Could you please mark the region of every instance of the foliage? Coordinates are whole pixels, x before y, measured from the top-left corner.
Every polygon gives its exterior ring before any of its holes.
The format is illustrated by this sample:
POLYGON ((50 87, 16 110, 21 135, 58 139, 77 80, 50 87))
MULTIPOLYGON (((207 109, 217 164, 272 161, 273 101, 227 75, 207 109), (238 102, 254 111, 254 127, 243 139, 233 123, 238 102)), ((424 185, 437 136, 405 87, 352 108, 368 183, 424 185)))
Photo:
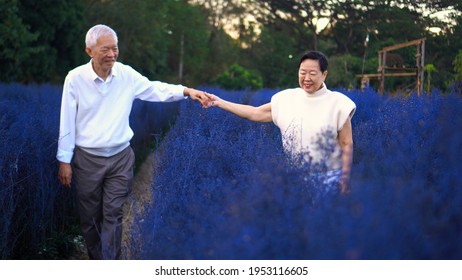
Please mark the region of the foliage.
POLYGON ((119 60, 130 65, 148 77, 152 78, 164 74, 167 70, 168 49, 171 43, 168 26, 168 3, 171 2, 157 0, 151 1, 135 1, 124 0, 120 1, 87 1, 93 2, 92 7, 88 12, 87 17, 87 28, 99 23, 103 23, 110 26, 117 32, 119 41, 118 43, 120 51, 119 60))
POLYGON ((457 93, 462 94, 462 50, 461 50, 456 57, 453 62, 454 70, 456 72, 454 85, 454 89, 457 93))
POLYGON ((226 45, 228 41, 226 37, 219 36, 218 47, 212 44, 211 35, 206 22, 198 7, 189 4, 184 1, 170 1, 154 0, 132 1, 128 0, 114 1, 96 1, 85 0, 87 6, 92 6, 86 16, 87 27, 100 23, 104 23, 114 28, 119 37, 120 61, 130 65, 149 78, 174 83, 180 83, 187 82, 188 86, 200 84, 210 80, 218 71, 213 66, 222 66, 217 62, 226 61, 219 52, 215 55, 215 50, 231 53, 226 45), (180 67, 184 67, 180 75, 180 67))
POLYGON ((261 12, 263 14, 270 18, 270 19, 274 17, 273 21, 277 22, 282 20, 289 26, 288 30, 289 34, 296 37, 298 42, 301 46, 305 46, 305 48, 318 49, 318 25, 319 20, 325 18, 325 14, 324 11, 328 9, 329 3, 325 1, 312 1, 310 2, 298 0, 280 1, 272 1, 262 0, 264 6, 269 6, 270 13, 261 12))
POLYGON ((454 70, 456 72, 455 79, 459 81, 462 81, 462 51, 461 49, 455 58, 453 62, 454 70))
POLYGON ((38 37, 27 46, 34 51, 34 56, 22 64, 23 76, 20 82, 38 82, 42 83, 51 82, 58 82, 62 80, 56 77, 65 74, 73 66, 79 64, 84 56, 82 44, 84 35, 84 31, 82 30, 83 10, 80 1, 68 0, 61 1, 47 0, 38 2, 33 0, 19 0, 19 7, 18 14, 31 31, 38 37))
MULTIPOLYGON (((15 82, 61 83, 69 70, 88 61, 88 57, 85 53, 84 41, 87 30, 93 25, 102 23, 112 26, 119 35, 120 61, 128 63, 147 77, 178 82, 178 72, 180 53, 179 47, 182 34, 185 41, 184 48, 184 78, 191 84, 199 84, 210 78, 209 66, 209 39, 210 35, 204 18, 197 7, 188 4, 184 1, 99 1, 84 0, 74 1, 59 1, 47 0, 39 2, 28 0, 0 0, 0 71, 0 81, 15 82)), ((219 45, 224 49, 225 39, 219 45)))
POLYGON ((254 62, 249 67, 259 70, 263 78, 263 86, 271 88, 286 87, 290 87, 297 84, 297 77, 298 61, 299 55, 305 51, 305 49, 298 49, 296 41, 285 32, 268 27, 264 27, 258 41, 254 43, 253 48, 246 51, 245 60, 254 62))
POLYGON ((31 32, 28 25, 19 17, 18 0, 0 0, 0 74, 0 81, 15 81, 23 79, 23 72, 26 71, 25 64, 28 61, 36 54, 38 50, 29 46, 33 41, 37 40, 38 34, 31 32))
POLYGON ((178 73, 177 79, 173 81, 182 83, 184 80, 188 85, 198 83, 207 79, 208 56, 209 56, 208 44, 209 32, 204 17, 198 7, 189 5, 185 5, 184 1, 172 1, 169 5, 168 15, 169 14, 167 27, 170 31, 171 42, 168 52, 169 69, 173 70, 171 77, 174 72, 178 73))
MULTIPOLYGON (((75 232, 68 232, 78 221, 73 188, 69 191, 60 185, 57 179, 58 164, 56 160, 57 141, 59 126, 59 116, 62 86, 38 85, 27 86, 15 84, 6 85, 0 84, 0 163, 0 243, 0 259, 11 259, 64 258, 70 251, 75 232), (72 233, 72 238, 66 235, 72 233)), ((178 109, 178 103, 155 103, 135 101, 130 118, 130 124, 135 134, 131 142, 138 160, 142 160, 149 153, 155 138, 163 135, 173 121, 178 109)))
POLYGON ((334 87, 338 87, 343 86, 350 89, 359 87, 355 83, 356 77, 354 76, 358 73, 361 73, 362 62, 360 58, 354 57, 350 55, 343 55, 339 56, 333 56, 329 58, 329 64, 327 80, 329 86, 334 87))
MULTIPOLYGON (((279 130, 272 124, 263 124, 247 121, 215 108, 206 111, 184 103, 176 123, 163 142, 155 169, 153 188, 154 199, 148 216, 138 218, 142 228, 135 236, 144 236, 141 256, 146 259, 460 259, 462 250, 460 231, 462 227, 462 192, 459 178, 462 138, 462 133, 453 130, 461 121, 461 98, 453 95, 445 97, 437 92, 427 97, 416 96, 389 98, 367 88, 365 93, 356 91, 346 92, 357 104, 357 111, 353 119, 355 145, 352 182, 352 192, 345 196, 323 190, 327 186, 306 179, 310 166, 295 167, 288 161, 282 151, 279 130)), ((258 105, 267 102, 275 91, 262 90, 249 96, 249 92, 225 92, 218 89, 205 89, 224 98, 239 102, 250 99, 250 104, 258 105)))
POLYGON ((210 31, 207 40, 208 57, 205 63, 206 67, 203 74, 205 78, 198 84, 204 84, 208 83, 215 78, 217 74, 225 71, 231 64, 236 63, 242 64, 240 60, 240 47, 238 41, 234 40, 226 31, 227 27, 231 26, 236 18, 241 18, 246 17, 247 5, 253 0, 236 0, 220 1, 198 0, 186 0, 192 5, 199 8, 206 19, 206 23, 207 27, 210 31))
POLYGON ((427 72, 427 77, 426 75, 427 81, 427 93, 430 93, 431 85, 431 80, 432 74, 430 73, 436 72, 438 72, 437 71, 436 67, 432 64, 426 64, 424 67, 425 72, 427 72))
MULTIPOLYGON (((232 64, 236 63, 261 74, 263 78, 263 85, 270 88, 287 87, 297 83, 293 76, 297 67, 296 62, 299 55, 308 49, 317 49, 332 57, 344 57, 365 58, 365 73, 375 73, 377 68, 377 50, 390 45, 426 37, 425 64, 434 64, 440 73, 432 78, 432 85, 447 91, 452 84, 454 75, 452 64, 455 55, 462 47, 462 9, 458 1, 426 1, 388 0, 373 1, 357 0, 304 1, 300 0, 280 1, 259 0, 223 1, 191 0, 167 1, 155 0, 121 1, 68 0, 62 1, 46 0, 39 2, 31 0, 0 0, 0 81, 28 83, 61 83, 69 70, 88 61, 84 48, 84 38, 86 30, 95 24, 102 23, 112 26, 119 34, 120 60, 132 66, 149 78, 196 86, 210 83, 218 73, 222 73, 232 64), (446 18, 434 17, 440 11, 448 12, 446 18), (441 31, 433 34, 430 27, 439 27, 441 31)), ((386 90, 393 90, 397 87, 402 87, 412 82, 409 78, 386 79, 386 90)), ((338 72, 342 77, 331 77, 341 83, 349 76, 363 73, 362 68, 353 67, 347 71, 338 72)), ((411 52, 401 54, 407 59, 415 60, 411 52)))
POLYGON ((230 90, 240 90, 248 88, 253 89, 259 89, 263 87, 262 77, 255 72, 250 70, 248 70, 241 66, 237 64, 232 64, 225 72, 217 76, 217 77, 213 83, 217 85, 222 88, 230 90))
MULTIPOLYGON (((257 6, 262 6, 269 12, 263 13, 258 10, 258 17, 264 28, 275 30, 275 34, 283 34, 291 38, 289 45, 294 41, 296 46, 306 48, 317 48, 325 53, 330 57, 339 57, 345 55, 350 55, 357 58, 366 57, 367 73, 377 73, 377 51, 384 47, 424 37, 427 37, 426 46, 425 62, 435 64, 437 68, 443 70, 433 80, 433 85, 446 89, 445 80, 452 75, 443 69, 449 69, 451 61, 447 59, 456 51, 460 49, 461 19, 460 6, 452 2, 424 3, 420 2, 400 0, 386 1, 312 1, 308 2, 296 0, 290 1, 277 1, 257 0, 257 6), (450 14, 450 18, 446 21, 433 17, 429 10, 434 12, 447 10, 454 7, 455 12, 450 14), (321 26, 316 26, 315 32, 312 25, 318 21, 314 18, 328 20, 328 25, 321 30, 321 26), (441 26, 445 32, 438 34, 431 33, 428 28, 433 26, 441 26), (371 40, 365 45, 366 37, 371 40), (304 4, 310 7, 301 9, 304 4)), ((412 81, 407 78, 386 79, 386 89, 391 90, 408 85, 412 81)), ((283 50, 275 51, 273 56, 284 55, 283 50)), ((265 86, 270 87, 281 86, 267 83, 265 79, 265 86)), ((276 76, 278 72, 274 68, 271 76, 276 76)), ((352 74, 362 74, 361 70, 352 74)), ((411 55, 411 61, 416 60, 411 55)), ((349 87, 347 83, 342 87, 349 87)), ((257 64, 263 66, 266 64, 257 64)))

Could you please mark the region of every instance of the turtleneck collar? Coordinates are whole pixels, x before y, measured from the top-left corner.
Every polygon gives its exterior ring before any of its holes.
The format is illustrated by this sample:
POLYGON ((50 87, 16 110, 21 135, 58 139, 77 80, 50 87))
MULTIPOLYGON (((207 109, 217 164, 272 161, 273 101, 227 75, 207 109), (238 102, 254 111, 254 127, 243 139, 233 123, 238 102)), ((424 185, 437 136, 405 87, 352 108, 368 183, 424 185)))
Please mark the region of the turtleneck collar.
POLYGON ((316 97, 324 95, 328 93, 328 90, 325 83, 324 82, 322 87, 323 88, 321 88, 315 92, 310 94, 310 93, 305 92, 305 95, 310 98, 315 97, 316 97))

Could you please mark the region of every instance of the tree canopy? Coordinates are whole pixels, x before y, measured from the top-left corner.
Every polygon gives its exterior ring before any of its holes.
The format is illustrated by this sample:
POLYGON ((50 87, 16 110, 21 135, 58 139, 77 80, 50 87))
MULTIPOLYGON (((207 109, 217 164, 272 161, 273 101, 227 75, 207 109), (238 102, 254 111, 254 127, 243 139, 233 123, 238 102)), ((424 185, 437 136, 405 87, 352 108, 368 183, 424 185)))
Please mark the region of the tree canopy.
MULTIPOLYGON (((288 0, 284 1, 268 0, 177 0, 173 1, 151 0, 66 0, 60 1, 0 0, 0 81, 7 82, 61 83, 69 70, 88 61, 84 48, 84 37, 88 28, 99 23, 107 24, 115 29, 119 37, 120 61, 129 64, 150 78, 182 83, 195 86, 212 82, 235 63, 261 76, 265 87, 277 87, 296 86, 297 59, 307 49, 317 49, 327 54, 331 62, 328 80, 331 86, 356 87, 355 75, 363 73, 375 73, 377 69, 377 51, 384 47, 426 37, 425 64, 432 64, 439 71, 432 79, 432 86, 448 88, 455 79, 456 74, 452 63, 462 47, 462 1, 440 0, 436 1, 400 0, 334 0, 322 1, 288 0)), ((408 60, 415 60, 413 50, 407 50, 399 54, 408 60)))

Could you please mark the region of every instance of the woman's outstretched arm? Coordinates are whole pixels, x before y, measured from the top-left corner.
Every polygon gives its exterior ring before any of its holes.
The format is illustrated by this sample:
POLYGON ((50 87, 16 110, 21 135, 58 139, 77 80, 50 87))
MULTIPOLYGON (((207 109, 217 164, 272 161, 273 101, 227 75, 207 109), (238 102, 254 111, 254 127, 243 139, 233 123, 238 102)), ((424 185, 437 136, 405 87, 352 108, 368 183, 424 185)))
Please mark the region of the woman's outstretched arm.
POLYGON ((212 94, 206 94, 212 99, 211 106, 219 107, 224 110, 246 119, 257 122, 272 122, 271 103, 264 104, 258 107, 247 105, 235 103, 228 101, 222 99, 212 94))

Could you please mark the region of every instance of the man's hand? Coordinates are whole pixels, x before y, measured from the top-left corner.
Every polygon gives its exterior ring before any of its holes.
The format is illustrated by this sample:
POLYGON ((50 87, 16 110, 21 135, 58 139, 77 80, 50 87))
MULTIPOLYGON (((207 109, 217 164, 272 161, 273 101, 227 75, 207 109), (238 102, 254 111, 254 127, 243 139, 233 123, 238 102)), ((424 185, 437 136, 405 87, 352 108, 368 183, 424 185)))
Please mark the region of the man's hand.
POLYGON ((60 162, 59 169, 58 178, 61 184, 63 184, 65 187, 70 188, 72 177, 72 169, 70 164, 68 163, 66 163, 60 162))
POLYGON ((200 102, 203 108, 209 108, 211 105, 211 101, 210 97, 208 97, 204 91, 200 91, 195 89, 189 88, 185 88, 184 91, 184 95, 187 96, 191 97, 194 100, 196 100, 200 102))

